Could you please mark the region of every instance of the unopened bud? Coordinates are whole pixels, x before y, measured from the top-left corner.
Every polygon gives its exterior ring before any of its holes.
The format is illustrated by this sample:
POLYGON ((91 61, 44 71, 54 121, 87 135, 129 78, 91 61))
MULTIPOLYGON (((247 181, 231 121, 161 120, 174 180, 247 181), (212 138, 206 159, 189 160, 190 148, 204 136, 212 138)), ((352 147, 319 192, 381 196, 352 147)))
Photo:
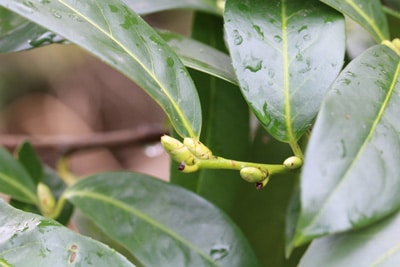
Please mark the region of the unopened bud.
POLYGON ((295 156, 293 156, 286 159, 283 164, 286 168, 291 169, 296 169, 301 167, 302 165, 302 161, 299 157, 295 156))
POLYGON ((212 157, 212 153, 211 150, 198 140, 196 140, 192 138, 184 138, 184 144, 195 157, 202 159, 209 159, 212 157))
POLYGON ((178 140, 167 135, 165 135, 161 137, 161 143, 166 151, 170 155, 172 159, 178 162, 183 162, 188 165, 192 165, 195 163, 194 156, 184 144, 178 140))
POLYGON ((55 209, 56 203, 55 199, 51 191, 47 185, 41 182, 39 182, 37 186, 37 195, 39 200, 40 208, 44 216, 48 216, 53 213, 55 209))
POLYGON ((260 182, 257 182, 256 185, 256 189, 259 190, 265 187, 269 181, 269 177, 266 178, 266 179, 260 182))
POLYGON ((268 175, 268 171, 263 171, 258 168, 254 167, 245 167, 240 170, 240 174, 242 178, 248 182, 255 183, 255 182, 259 182, 265 179, 268 175))

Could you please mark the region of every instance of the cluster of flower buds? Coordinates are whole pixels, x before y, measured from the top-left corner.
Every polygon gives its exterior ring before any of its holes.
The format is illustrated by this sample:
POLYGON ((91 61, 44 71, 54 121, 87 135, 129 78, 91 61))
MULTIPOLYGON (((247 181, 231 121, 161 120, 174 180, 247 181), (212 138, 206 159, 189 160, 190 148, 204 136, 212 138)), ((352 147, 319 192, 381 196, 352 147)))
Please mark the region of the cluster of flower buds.
POLYGON ((183 143, 178 140, 167 135, 163 135, 161 139, 161 143, 166 151, 171 157, 175 161, 179 162, 179 170, 183 172, 194 172, 198 170, 198 167, 196 163, 196 159, 209 159, 212 155, 211 151, 203 144, 199 141, 195 140, 192 138, 185 138, 183 143))
POLYGON ((392 41, 386 40, 383 41, 382 44, 385 45, 390 48, 399 55, 400 55, 400 39, 398 38, 393 39, 392 41))
POLYGON ((195 172, 200 168, 229 169, 240 170, 240 175, 245 181, 256 184, 256 188, 259 189, 264 188, 269 181, 270 175, 299 168, 302 164, 302 160, 297 156, 290 157, 284 161, 283 165, 271 165, 236 161, 222 158, 213 155, 210 149, 200 142, 200 141, 193 138, 184 138, 183 143, 176 139, 166 135, 161 138, 161 142, 164 148, 169 154, 173 160, 179 162, 179 170, 183 172, 195 172))

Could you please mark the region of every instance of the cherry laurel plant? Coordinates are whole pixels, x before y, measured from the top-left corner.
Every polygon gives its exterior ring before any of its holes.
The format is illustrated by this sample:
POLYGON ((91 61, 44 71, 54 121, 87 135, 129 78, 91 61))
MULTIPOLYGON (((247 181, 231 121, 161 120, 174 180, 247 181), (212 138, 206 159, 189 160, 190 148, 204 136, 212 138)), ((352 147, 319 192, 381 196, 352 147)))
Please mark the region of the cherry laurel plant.
POLYGON ((262 0, 163 0, 144 1, 140 0, 0 0, 0 49, 2 53, 16 52, 55 43, 77 45, 105 62, 135 82, 163 108, 174 130, 161 138, 161 143, 172 159, 169 183, 145 175, 132 172, 107 172, 76 180, 66 179, 63 172, 55 172, 42 164, 30 143, 24 143, 11 155, 5 149, 0 149, 0 192, 10 196, 10 203, 0 202, 0 266, 275 266, 317 266, 397 266, 400 261, 400 193, 400 41, 396 38, 400 15, 396 1, 360 0, 262 0), (191 37, 151 27, 141 16, 173 9, 185 9, 193 13, 191 37), (98 240, 70 231, 66 226, 74 210, 78 209, 97 234, 98 240))

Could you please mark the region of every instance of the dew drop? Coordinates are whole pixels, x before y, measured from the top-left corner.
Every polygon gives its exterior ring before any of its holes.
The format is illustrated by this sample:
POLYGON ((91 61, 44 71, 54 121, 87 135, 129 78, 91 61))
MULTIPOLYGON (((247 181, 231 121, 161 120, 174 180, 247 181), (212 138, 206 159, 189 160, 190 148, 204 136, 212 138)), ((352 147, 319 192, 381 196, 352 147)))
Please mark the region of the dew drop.
POLYGON ((302 33, 301 32, 308 29, 308 26, 307 25, 303 25, 303 26, 299 28, 298 33, 302 33))
POLYGON ((275 35, 273 38, 275 42, 280 43, 282 42, 282 37, 278 35, 275 35))
POLYGON ((305 41, 309 41, 311 38, 312 37, 308 34, 307 34, 303 36, 303 40, 305 41))
POLYGON ((232 35, 234 42, 235 45, 239 45, 242 44, 243 40, 243 38, 240 34, 238 30, 234 30, 232 33, 232 35))
POLYGON ((275 71, 273 69, 269 69, 268 71, 268 75, 270 78, 274 78, 275 76, 275 71))
POLYGON ((255 72, 259 71, 262 67, 262 60, 260 59, 251 59, 253 60, 249 61, 245 68, 246 69, 250 70, 251 72, 255 72))
POLYGON ((211 258, 215 261, 220 260, 227 256, 229 253, 229 246, 225 245, 216 245, 211 248, 210 253, 211 258))
POLYGON ((260 27, 261 26, 255 25, 253 25, 253 28, 257 33, 260 37, 262 39, 264 39, 264 34, 260 27))
POLYGON ((55 18, 60 19, 62 18, 62 15, 57 11, 53 11, 53 13, 52 13, 55 18))

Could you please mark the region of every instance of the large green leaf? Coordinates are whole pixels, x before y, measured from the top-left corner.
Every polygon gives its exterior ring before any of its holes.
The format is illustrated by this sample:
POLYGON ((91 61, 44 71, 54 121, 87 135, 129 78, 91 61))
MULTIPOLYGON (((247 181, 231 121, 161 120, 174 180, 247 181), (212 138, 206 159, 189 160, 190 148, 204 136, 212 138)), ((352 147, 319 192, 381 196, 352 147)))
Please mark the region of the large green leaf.
POLYGON ((147 14, 161 11, 165 10, 176 9, 194 9, 216 14, 221 14, 222 10, 222 5, 218 6, 218 2, 222 3, 222 1, 210 0, 150 0, 152 1, 146 0, 134 0, 136 1, 128 0, 124 0, 125 3, 138 13, 143 14, 147 14))
POLYGON ((376 221, 387 215, 400 207, 400 196, 398 192, 400 185, 400 165, 398 160, 400 156, 400 122, 397 117, 400 104, 400 86, 399 82, 400 68, 400 57, 386 46, 378 45, 371 48, 350 63, 342 72, 331 88, 325 99, 313 130, 307 151, 301 179, 301 204, 302 208, 295 241, 297 245, 304 243, 316 237, 361 227, 376 221))
POLYGON ((175 53, 169 48, 158 34, 136 14, 119 0, 101 1, 45 0, 47 1, 34 0, 27 2, 22 0, 14 1, 0 0, 1 5, 63 36, 72 42, 82 47, 103 60, 136 82, 158 102, 165 111, 178 133, 183 136, 199 137, 201 125, 201 114, 199 100, 192 81, 187 71, 175 53))
POLYGON ((371 0, 367 1, 363 0, 320 0, 323 2, 331 6, 344 14, 348 16, 357 22, 369 32, 376 42, 380 42, 384 40, 389 39, 389 33, 388 26, 385 14, 384 14, 381 2, 378 0, 371 0))
POLYGON ((295 142, 308 129, 318 110, 323 97, 329 86, 339 72, 343 62, 345 42, 344 37, 344 19, 340 14, 323 4, 313 0, 302 1, 294 0, 281 1, 277 0, 254 1, 246 0, 227 0, 224 17, 228 43, 233 63, 242 91, 250 106, 262 124, 274 138, 287 142, 295 142))
POLYGON ((114 172, 101 174, 86 178, 76 183, 66 191, 65 197, 70 201, 88 217, 105 233, 128 249, 144 266, 254 266, 258 266, 256 259, 248 243, 240 231, 227 216, 208 202, 189 191, 145 175, 125 172, 114 172))
POLYGON ((36 189, 35 184, 33 180, 25 170, 23 166, 12 157, 7 151, 0 147, 0 192, 9 195, 14 198, 20 201, 32 204, 37 204, 38 202, 36 195, 36 189))
POLYGON ((17 210, 9 206, 2 200, 0 200, 0 266, 5 267, 16 266, 21 267, 42 266, 40 267, 55 266, 59 267, 68 266, 134 266, 122 256, 110 248, 94 240, 79 235, 64 227, 60 224, 52 220, 46 219, 40 216, 27 213, 17 210))
POLYGON ((350 267, 354 266, 361 267, 389 267, 398 266, 400 261, 400 233, 399 229, 400 221, 400 212, 393 216, 369 227, 347 233, 339 234, 313 241, 300 263, 299 267, 338 267, 350 267))
MULTIPOLYGON (((214 77, 193 71, 191 74, 197 86, 202 106, 203 116, 205 124, 201 136, 201 140, 212 150, 215 155, 236 159, 244 159, 248 156, 249 142, 249 114, 247 105, 238 87, 234 85, 214 77)), ((253 187, 244 182, 237 171, 221 170, 200 170, 194 174, 180 173, 176 164, 172 164, 170 181, 185 187, 195 192, 215 204, 229 214, 236 210, 235 201, 239 188, 246 186, 253 187)), ((221 18, 206 14, 196 13, 192 31, 193 37, 218 49, 224 49, 223 34, 223 22, 221 18)))
MULTIPOLYGON (((159 33, 171 48, 178 54, 185 65, 186 66, 220 78, 237 85, 237 80, 231 64, 230 56, 210 46, 179 34, 166 31, 159 31, 159 33)), ((209 31, 208 35, 212 35, 209 31)), ((201 25, 205 28, 207 26, 201 25)))

